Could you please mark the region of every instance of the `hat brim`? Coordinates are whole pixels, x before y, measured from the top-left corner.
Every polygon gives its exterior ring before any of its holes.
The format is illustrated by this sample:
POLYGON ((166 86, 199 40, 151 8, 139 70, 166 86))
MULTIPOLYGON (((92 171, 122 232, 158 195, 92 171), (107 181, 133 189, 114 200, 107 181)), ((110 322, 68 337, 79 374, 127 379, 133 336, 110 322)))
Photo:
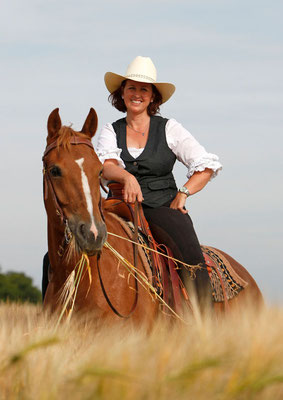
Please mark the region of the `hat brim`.
POLYGON ((147 80, 136 78, 134 79, 111 72, 107 72, 106 74, 105 72, 104 78, 105 84, 109 92, 112 93, 119 88, 124 80, 128 79, 133 80, 139 82, 150 83, 154 85, 160 93, 162 97, 162 103, 164 103, 169 100, 169 99, 173 94, 175 91, 175 87, 173 84, 164 82, 151 82, 147 80))

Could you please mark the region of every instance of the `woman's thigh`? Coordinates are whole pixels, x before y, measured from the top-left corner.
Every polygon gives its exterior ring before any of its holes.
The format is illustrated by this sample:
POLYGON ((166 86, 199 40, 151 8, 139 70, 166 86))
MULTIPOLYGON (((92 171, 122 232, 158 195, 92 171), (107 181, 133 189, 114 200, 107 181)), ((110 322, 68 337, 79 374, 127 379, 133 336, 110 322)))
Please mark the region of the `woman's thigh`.
POLYGON ((174 254, 185 262, 192 264, 197 264, 204 261, 202 253, 198 239, 193 226, 192 220, 188 214, 183 214, 179 211, 163 206, 164 207, 154 208, 144 207, 144 213, 152 231, 153 235, 155 235, 157 241, 165 244, 171 248, 174 254))

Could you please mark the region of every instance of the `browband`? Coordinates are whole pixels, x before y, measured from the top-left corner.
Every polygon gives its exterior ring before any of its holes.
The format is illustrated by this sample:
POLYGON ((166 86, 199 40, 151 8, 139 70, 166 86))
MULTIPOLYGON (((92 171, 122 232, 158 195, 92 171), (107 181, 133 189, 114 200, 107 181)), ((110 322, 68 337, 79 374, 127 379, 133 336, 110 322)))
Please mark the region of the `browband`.
MULTIPOLYGON (((94 149, 92 144, 90 140, 82 138, 75 136, 74 136, 69 139, 69 143, 73 145, 81 144, 85 144, 94 149)), ((53 149, 58 146, 57 140, 56 140, 47 146, 43 155, 42 159, 44 159, 47 154, 53 149)))

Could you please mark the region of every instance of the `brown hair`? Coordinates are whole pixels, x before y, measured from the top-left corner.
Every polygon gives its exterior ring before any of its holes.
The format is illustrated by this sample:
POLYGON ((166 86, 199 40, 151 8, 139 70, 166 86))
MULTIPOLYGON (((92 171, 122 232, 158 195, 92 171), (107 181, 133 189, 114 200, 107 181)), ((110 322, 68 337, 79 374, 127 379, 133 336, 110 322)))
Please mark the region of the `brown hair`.
MULTIPOLYGON (((126 82, 126 80, 122 81, 121 86, 109 95, 108 99, 111 104, 118 110, 122 112, 126 112, 127 110, 123 99, 122 98, 122 91, 125 86, 126 82)), ((152 116, 160 112, 160 106, 162 103, 162 96, 154 84, 152 84, 153 97, 153 101, 148 105, 147 112, 149 116, 152 116)))

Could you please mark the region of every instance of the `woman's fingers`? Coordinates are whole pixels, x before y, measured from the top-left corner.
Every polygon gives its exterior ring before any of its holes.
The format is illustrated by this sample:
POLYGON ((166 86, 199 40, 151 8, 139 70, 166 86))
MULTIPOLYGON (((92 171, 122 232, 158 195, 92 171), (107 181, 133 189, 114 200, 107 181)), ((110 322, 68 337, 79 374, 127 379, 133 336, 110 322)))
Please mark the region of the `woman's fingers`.
POLYGON ((125 183, 123 192, 124 196, 124 199, 126 202, 133 203, 137 200, 138 202, 142 202, 143 201, 143 197, 140 186, 138 182, 134 176, 130 176, 126 183, 125 183))
POLYGON ((125 192, 124 197, 124 201, 129 203, 133 203, 137 200, 138 202, 142 202, 143 201, 143 197, 141 193, 134 193, 126 194, 125 192))
POLYGON ((177 193, 177 194, 173 201, 172 202, 171 201, 170 208, 175 209, 179 211, 183 214, 187 214, 189 212, 185 208, 186 197, 182 194, 181 193, 177 193))
POLYGON ((142 202, 144 200, 141 190, 140 190, 137 196, 137 200, 138 202, 142 202))

